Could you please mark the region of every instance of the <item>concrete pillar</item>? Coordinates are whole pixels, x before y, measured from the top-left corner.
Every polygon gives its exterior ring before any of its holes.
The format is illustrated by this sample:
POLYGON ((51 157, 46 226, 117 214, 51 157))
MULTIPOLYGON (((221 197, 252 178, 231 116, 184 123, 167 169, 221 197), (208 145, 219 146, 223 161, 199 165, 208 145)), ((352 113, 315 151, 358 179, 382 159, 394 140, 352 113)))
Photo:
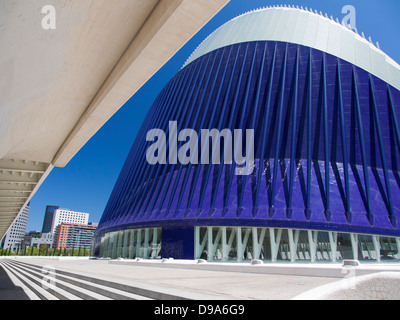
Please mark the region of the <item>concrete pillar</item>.
POLYGON ((199 259, 201 255, 202 250, 201 252, 200 234, 200 227, 196 226, 198 227, 195 227, 195 259, 199 259))
POLYGON ((149 256, 149 234, 150 230, 151 229, 147 228, 143 231, 145 232, 144 238, 143 251, 143 258, 147 259, 149 256))
POLYGON ((280 241, 282 233, 282 229, 278 229, 276 239, 275 236, 275 229, 273 228, 271 228, 269 233, 270 235, 271 256, 271 259, 272 263, 276 263, 279 250, 280 241))
POLYGON ((241 227, 238 227, 237 230, 236 242, 237 252, 237 262, 238 262, 242 261, 242 257, 243 251, 242 246, 243 246, 242 242, 242 238, 241 227))
POLYGON ((225 227, 221 227, 222 237, 222 261, 226 262, 228 259, 229 250, 228 252, 227 234, 227 228, 225 227))
POLYGON ((114 259, 117 257, 118 241, 118 232, 113 232, 113 236, 112 234, 113 240, 113 245, 112 249, 111 258, 114 259))
POLYGON ((213 249, 213 227, 207 227, 207 239, 208 237, 207 246, 207 254, 208 252, 207 260, 212 262, 214 254, 213 249))
POLYGON ((122 258, 124 258, 124 259, 128 257, 128 244, 129 232, 130 234, 129 230, 125 230, 124 233, 124 238, 122 254, 122 258))
POLYGON ((125 232, 121 231, 119 232, 118 233, 118 241, 117 254, 117 258, 121 258, 122 257, 122 253, 123 241, 124 233, 125 232))
POLYGON ((141 241, 142 233, 142 229, 138 229, 137 232, 136 249, 136 257, 141 257, 142 255, 141 251, 140 253, 141 241))
POLYGON ((258 236, 258 228, 254 227, 252 229, 253 250, 253 259, 259 259, 260 257, 262 246, 264 241, 265 235, 267 229, 263 227, 260 233, 260 236, 258 236))
POLYGON ((350 236, 352 246, 353 258, 354 260, 358 260, 358 235, 353 233, 351 233, 350 236))
POLYGON ((380 249, 379 236, 372 236, 372 238, 375 250, 376 258, 378 263, 382 262, 381 261, 380 256, 380 249))
POLYGON ((293 230, 289 229, 288 232, 289 241, 290 253, 290 258, 292 263, 294 263, 296 261, 297 249, 300 231, 298 230, 293 230))
POLYGON ((157 228, 157 246, 156 255, 154 256, 158 257, 159 256, 162 249, 162 230, 161 228, 157 228), (160 232, 160 236, 158 236, 159 230, 160 232))
POLYGON ((243 256, 246 249, 246 248, 251 231, 251 229, 246 229, 245 235, 243 241, 242 240, 241 227, 240 227, 238 228, 237 229, 237 261, 239 262, 243 260, 243 256))
POLYGON ((214 260, 214 255, 217 254, 217 250, 220 240, 221 240, 222 232, 221 228, 218 228, 218 231, 215 239, 213 242, 213 227, 208 227, 208 244, 207 242, 208 248, 208 261, 210 261, 214 260))
POLYGON ((201 227, 195 227, 195 258, 198 259, 200 258, 203 252, 206 245, 207 243, 208 245, 208 227, 205 234, 203 237, 203 239, 201 239, 201 227))
POLYGON ((158 238, 158 230, 157 228, 153 228, 152 242, 151 253, 150 257, 151 259, 155 259, 157 256, 158 238))
POLYGON ((317 247, 318 231, 314 231, 308 230, 308 236, 310 251, 311 261, 312 263, 316 262, 316 253, 317 247))
POLYGON ((396 256, 397 259, 400 259, 400 238, 395 238, 396 244, 397 246, 397 250, 398 252, 396 256))
POLYGON ((106 258, 107 257, 109 241, 109 237, 110 236, 106 235, 104 236, 104 240, 101 246, 101 252, 100 256, 104 258, 106 258))
POLYGON ((108 239, 109 237, 108 244, 107 253, 107 257, 110 258, 112 257, 113 239, 114 239, 113 234, 108 234, 108 239))
POLYGON ((235 236, 236 232, 236 229, 234 228, 232 228, 231 231, 228 241, 227 248, 228 256, 228 260, 229 258, 229 254, 231 250, 235 236))
POLYGON ((129 253, 129 259, 133 259, 135 254, 135 230, 131 230, 130 232, 130 236, 129 253))
POLYGON ((226 227, 222 227, 221 229, 222 235, 222 252, 223 250, 222 259, 224 261, 228 261, 229 259, 229 254, 231 250, 233 242, 235 235, 235 231, 236 230, 232 229, 228 240, 228 230, 226 227))
POLYGON ((336 263, 337 259, 337 233, 335 232, 329 232, 329 238, 331 250, 331 259, 333 263, 336 263))

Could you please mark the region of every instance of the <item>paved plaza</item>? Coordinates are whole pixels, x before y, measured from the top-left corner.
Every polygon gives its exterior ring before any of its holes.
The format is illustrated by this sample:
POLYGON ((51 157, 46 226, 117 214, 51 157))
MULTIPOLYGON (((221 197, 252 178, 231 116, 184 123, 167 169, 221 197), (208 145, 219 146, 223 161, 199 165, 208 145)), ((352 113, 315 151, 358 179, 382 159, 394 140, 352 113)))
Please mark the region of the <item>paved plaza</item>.
MULTIPOLYGON (((25 263, 42 268, 54 268, 56 272, 67 271, 77 275, 86 276, 102 280, 182 298, 200 300, 290 300, 303 293, 327 284, 339 281, 348 276, 346 269, 340 264, 267 264, 252 265, 248 263, 199 263, 195 261, 185 261, 165 260, 161 261, 141 260, 94 260, 86 258, 72 258, 19 257, 15 258, 4 258, 11 263, 25 263)), ((358 276, 386 271, 387 272, 400 271, 400 266, 396 264, 367 264, 356 267, 354 275, 358 276)))

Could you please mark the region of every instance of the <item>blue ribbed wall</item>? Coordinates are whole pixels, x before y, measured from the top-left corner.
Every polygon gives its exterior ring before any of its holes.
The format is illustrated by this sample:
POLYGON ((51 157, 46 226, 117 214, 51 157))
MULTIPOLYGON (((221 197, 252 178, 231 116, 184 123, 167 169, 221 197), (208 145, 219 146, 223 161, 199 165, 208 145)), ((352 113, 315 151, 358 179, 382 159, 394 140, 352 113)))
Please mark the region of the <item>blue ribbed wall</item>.
POLYGON ((167 84, 154 103, 136 139, 104 212, 97 233, 137 227, 215 225, 242 226, 257 226, 327 230, 399 236, 400 190, 399 161, 400 155, 400 92, 376 77, 336 57, 311 48, 280 42, 245 42, 216 50, 201 57, 184 68, 167 84), (146 160, 146 150, 152 144, 146 141, 146 132, 157 127, 168 133, 168 121, 178 121, 178 130, 190 128, 199 132, 203 129, 254 129, 256 134, 255 145, 255 169, 251 176, 235 176, 235 165, 149 165, 146 160))

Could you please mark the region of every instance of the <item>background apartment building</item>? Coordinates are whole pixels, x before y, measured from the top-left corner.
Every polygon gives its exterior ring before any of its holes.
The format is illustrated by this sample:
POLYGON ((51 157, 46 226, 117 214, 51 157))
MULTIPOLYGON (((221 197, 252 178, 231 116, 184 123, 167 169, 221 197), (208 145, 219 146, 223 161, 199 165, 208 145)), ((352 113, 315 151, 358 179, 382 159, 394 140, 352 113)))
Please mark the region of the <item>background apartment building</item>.
POLYGON ((19 247, 21 247, 25 234, 29 216, 30 210, 29 205, 24 208, 22 212, 13 223, 1 242, 1 248, 5 249, 9 249, 14 252, 18 250, 19 247))
POLYGON ((68 249, 76 249, 81 248, 90 250, 92 238, 97 227, 97 224, 91 223, 83 225, 82 224, 62 223, 56 227, 54 235, 54 248, 58 249, 58 250, 67 248, 68 249))
POLYGON ((56 227, 63 223, 87 225, 89 220, 89 213, 76 212, 68 209, 57 208, 54 212, 50 232, 54 234, 56 227))

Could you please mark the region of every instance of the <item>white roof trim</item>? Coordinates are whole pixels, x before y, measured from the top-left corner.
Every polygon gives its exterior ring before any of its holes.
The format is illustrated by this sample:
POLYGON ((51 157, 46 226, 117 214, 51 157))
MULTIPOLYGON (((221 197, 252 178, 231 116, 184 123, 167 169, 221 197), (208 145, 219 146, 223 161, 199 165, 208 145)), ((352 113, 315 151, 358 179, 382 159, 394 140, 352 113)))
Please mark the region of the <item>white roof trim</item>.
POLYGON ((328 17, 308 10, 284 6, 286 7, 270 7, 249 12, 237 17, 226 23, 210 35, 195 51, 186 62, 185 66, 200 57, 219 48, 239 43, 254 41, 279 41, 293 43, 317 49, 336 56, 357 66, 378 77, 400 90, 400 66, 392 59, 370 41, 365 38, 364 34, 360 35, 347 27, 328 17))

